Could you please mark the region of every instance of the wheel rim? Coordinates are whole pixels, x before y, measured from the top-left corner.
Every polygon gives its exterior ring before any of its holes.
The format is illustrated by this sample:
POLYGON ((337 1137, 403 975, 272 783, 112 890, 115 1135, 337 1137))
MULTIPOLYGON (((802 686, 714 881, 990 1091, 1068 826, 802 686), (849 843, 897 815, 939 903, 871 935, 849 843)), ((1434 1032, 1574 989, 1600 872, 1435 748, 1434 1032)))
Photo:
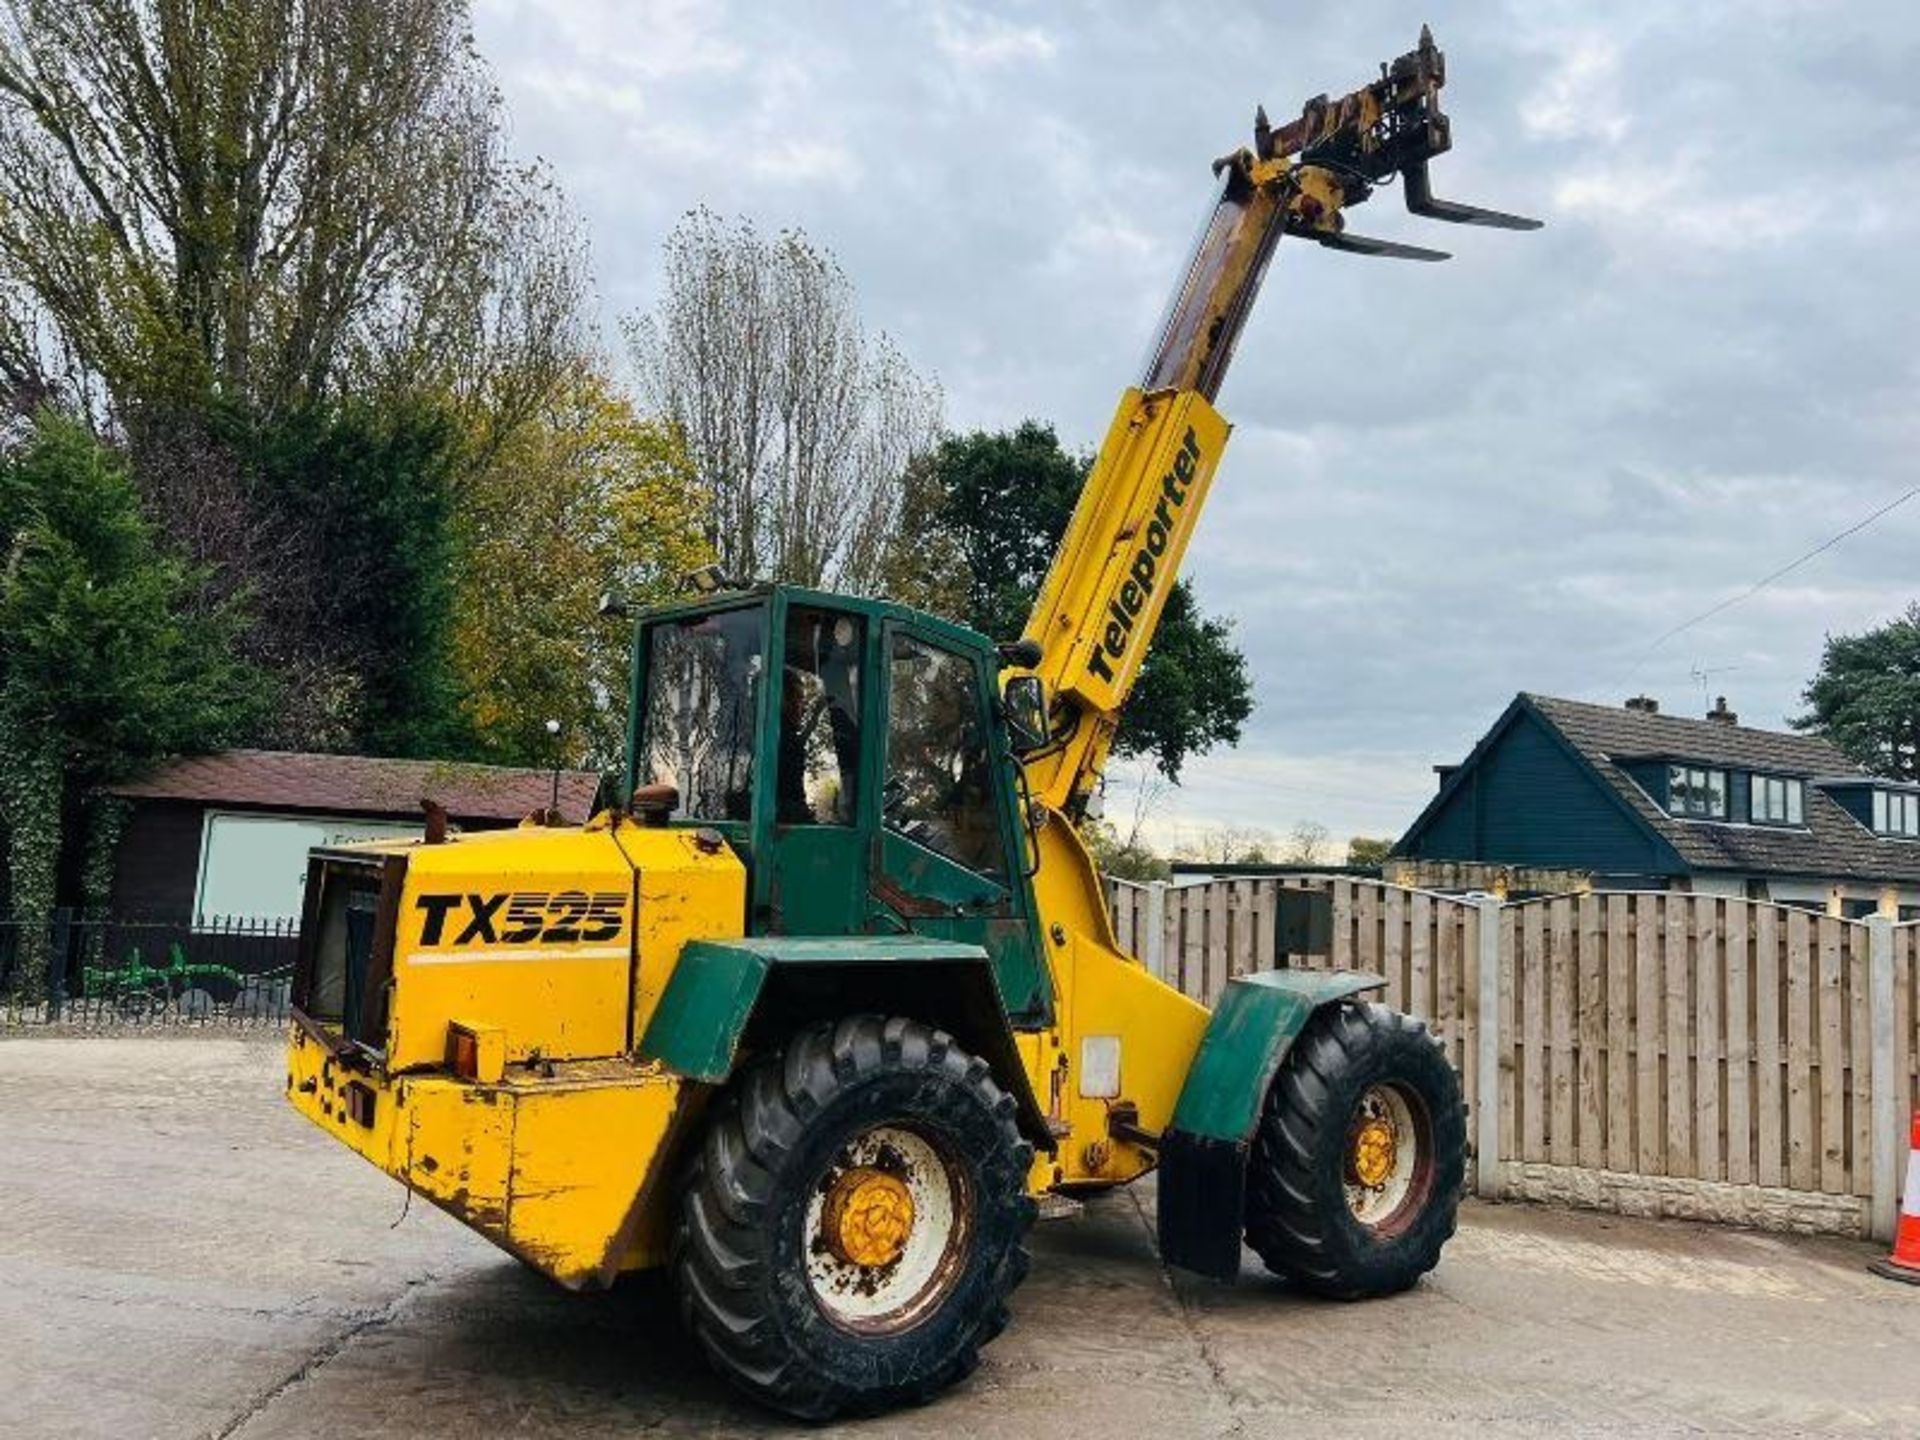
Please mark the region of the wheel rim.
POLYGON ((1385 1239, 1402 1232, 1420 1210, 1432 1188, 1433 1151, 1431 1129, 1426 1107, 1417 1093, 1395 1083, 1373 1085, 1360 1097, 1348 1127, 1343 1182, 1348 1211, 1357 1223, 1385 1239))
POLYGON ((937 1307, 957 1282, 971 1225, 972 1197, 963 1169, 952 1162, 942 1146, 917 1131, 890 1125, 871 1128, 846 1143, 822 1172, 810 1195, 802 1231, 809 1285, 822 1312, 837 1326, 861 1333, 894 1333, 910 1328, 937 1307))

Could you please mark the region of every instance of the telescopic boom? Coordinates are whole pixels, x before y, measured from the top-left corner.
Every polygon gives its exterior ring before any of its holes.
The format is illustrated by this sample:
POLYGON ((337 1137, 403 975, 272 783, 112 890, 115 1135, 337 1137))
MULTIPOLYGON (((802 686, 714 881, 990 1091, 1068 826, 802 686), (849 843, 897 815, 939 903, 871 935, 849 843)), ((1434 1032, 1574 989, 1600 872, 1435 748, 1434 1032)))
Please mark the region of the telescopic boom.
POLYGON ((1438 199, 1431 192, 1427 163, 1450 148, 1450 126, 1438 100, 1445 78, 1444 58, 1424 26, 1416 49, 1381 67, 1381 78, 1332 102, 1322 95, 1308 102, 1299 118, 1275 129, 1262 109, 1255 116, 1254 143, 1214 162, 1220 193, 1159 330, 1146 372, 1123 396, 1023 634, 1040 656, 1032 666, 1051 698, 1051 743, 1026 759, 1033 797, 1051 809, 1078 818, 1099 782, 1123 705, 1139 673, 1231 427, 1212 406, 1276 245, 1284 234, 1353 254, 1427 261, 1449 258, 1443 252, 1355 235, 1345 229, 1345 212, 1398 176, 1409 212, 1440 221, 1508 229, 1538 229, 1536 220, 1438 199))

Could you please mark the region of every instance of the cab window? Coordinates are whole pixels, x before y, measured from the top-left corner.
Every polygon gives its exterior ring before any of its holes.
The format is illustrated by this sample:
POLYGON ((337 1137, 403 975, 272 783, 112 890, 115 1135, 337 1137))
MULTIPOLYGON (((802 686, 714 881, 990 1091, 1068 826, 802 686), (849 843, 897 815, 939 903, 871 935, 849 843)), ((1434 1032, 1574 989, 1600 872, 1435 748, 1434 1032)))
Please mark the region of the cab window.
POLYGON ((789 610, 786 624, 780 712, 776 822, 783 825, 851 825, 855 823, 860 742, 860 688, 865 625, 854 615, 797 605, 789 610))
POLYGON ((676 818, 742 822, 751 816, 757 707, 763 660, 764 607, 755 606, 657 622, 647 636, 646 684, 639 741, 640 779, 675 784, 681 796, 676 818))
POLYGON ((889 727, 882 809, 883 823, 905 837, 978 872, 1004 878, 1006 866, 994 795, 987 737, 988 712, 978 666, 974 660, 900 632, 892 640, 889 657, 889 727))

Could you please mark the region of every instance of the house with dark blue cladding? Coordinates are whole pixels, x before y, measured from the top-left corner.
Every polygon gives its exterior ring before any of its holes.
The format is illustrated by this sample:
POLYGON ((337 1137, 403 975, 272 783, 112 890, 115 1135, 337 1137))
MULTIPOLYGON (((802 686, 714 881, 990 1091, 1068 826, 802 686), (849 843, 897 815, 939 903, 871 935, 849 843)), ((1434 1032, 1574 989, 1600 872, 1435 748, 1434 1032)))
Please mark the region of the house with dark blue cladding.
POLYGON ((1521 693, 1461 763, 1438 767, 1439 791, 1397 844, 1389 867, 1420 884, 1449 869, 1470 874, 1491 867, 1579 874, 1598 888, 1657 888, 1773 900, 1850 916, 1878 913, 1920 918, 1920 785, 1868 775, 1823 738, 1742 727, 1723 699, 1702 719, 1666 715, 1644 695, 1617 707, 1521 693))

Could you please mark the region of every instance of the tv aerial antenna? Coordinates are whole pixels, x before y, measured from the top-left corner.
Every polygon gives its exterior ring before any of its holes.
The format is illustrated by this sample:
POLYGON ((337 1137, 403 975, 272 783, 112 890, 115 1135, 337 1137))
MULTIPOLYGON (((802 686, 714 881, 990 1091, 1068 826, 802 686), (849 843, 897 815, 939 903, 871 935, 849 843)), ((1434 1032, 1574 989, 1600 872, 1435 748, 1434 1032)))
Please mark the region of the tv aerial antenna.
POLYGON ((1737 671, 1740 667, 1736 665, 1706 667, 1696 661, 1691 665, 1689 676, 1699 686, 1703 713, 1710 703, 1709 687, 1713 677, 1737 671))

